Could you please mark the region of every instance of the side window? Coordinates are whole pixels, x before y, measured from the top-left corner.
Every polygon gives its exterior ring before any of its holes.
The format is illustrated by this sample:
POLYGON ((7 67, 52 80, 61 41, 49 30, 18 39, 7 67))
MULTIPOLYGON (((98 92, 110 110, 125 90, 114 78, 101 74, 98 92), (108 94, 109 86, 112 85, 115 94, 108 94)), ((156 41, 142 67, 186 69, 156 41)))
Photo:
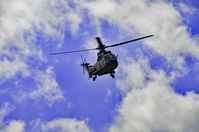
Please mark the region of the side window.
POLYGON ((106 61, 107 59, 108 61, 108 56, 107 55, 104 56, 106 61))

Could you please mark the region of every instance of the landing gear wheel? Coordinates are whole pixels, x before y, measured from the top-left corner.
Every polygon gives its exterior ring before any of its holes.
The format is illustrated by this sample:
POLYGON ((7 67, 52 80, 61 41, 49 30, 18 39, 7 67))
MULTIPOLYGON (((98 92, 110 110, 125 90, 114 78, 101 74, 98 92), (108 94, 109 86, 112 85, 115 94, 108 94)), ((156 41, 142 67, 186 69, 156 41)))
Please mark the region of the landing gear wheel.
POLYGON ((95 81, 97 77, 98 76, 94 76, 93 79, 93 81, 95 81))
POLYGON ((113 75, 110 76, 114 79, 116 77, 113 75))
POLYGON ((115 76, 114 73, 111 73, 110 75, 114 80, 115 76))

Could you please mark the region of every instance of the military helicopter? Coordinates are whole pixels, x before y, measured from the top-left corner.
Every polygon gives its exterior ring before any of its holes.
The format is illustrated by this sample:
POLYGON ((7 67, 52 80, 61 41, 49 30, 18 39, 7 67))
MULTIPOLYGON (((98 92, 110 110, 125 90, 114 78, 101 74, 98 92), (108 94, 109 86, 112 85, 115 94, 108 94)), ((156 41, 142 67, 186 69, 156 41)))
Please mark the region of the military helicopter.
POLYGON ((153 36, 154 35, 149 35, 147 36, 143 36, 145 37, 138 38, 131 40, 115 44, 109 45, 104 45, 101 40, 100 37, 96 37, 97 43, 98 43, 98 47, 91 49, 87 49, 71 51, 58 52, 52 53, 49 55, 67 54, 77 52, 84 52, 94 50, 99 50, 99 52, 97 54, 97 62, 93 65, 89 65, 91 64, 87 63, 85 59, 81 56, 82 60, 82 62, 81 66, 83 66, 83 72, 84 74, 84 69, 88 72, 89 78, 92 78, 94 82, 96 80, 97 76, 101 76, 107 74, 111 74, 109 75, 113 78, 115 78, 115 69, 116 69, 118 65, 117 56, 110 51, 106 51, 107 48, 109 48, 122 45, 136 41, 143 39, 145 39, 153 36))

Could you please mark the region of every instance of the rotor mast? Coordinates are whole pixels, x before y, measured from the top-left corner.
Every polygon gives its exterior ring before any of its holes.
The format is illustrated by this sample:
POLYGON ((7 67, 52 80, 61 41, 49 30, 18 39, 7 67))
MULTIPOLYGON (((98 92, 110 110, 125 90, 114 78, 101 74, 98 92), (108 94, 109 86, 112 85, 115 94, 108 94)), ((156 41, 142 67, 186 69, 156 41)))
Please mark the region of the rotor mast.
POLYGON ((96 38, 98 45, 97 49, 101 51, 104 51, 105 50, 105 46, 102 42, 100 38, 101 37, 96 37, 96 38))

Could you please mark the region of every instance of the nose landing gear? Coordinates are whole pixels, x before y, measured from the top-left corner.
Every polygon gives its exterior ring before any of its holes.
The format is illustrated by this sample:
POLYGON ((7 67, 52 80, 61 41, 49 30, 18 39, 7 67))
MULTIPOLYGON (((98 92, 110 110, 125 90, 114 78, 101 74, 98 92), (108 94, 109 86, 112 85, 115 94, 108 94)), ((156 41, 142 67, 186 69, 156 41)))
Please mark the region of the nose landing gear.
POLYGON ((93 78, 93 81, 95 81, 97 77, 96 74, 93 78))
POLYGON ((110 73, 110 75, 114 80, 115 76, 115 72, 111 72, 113 73, 110 73))

